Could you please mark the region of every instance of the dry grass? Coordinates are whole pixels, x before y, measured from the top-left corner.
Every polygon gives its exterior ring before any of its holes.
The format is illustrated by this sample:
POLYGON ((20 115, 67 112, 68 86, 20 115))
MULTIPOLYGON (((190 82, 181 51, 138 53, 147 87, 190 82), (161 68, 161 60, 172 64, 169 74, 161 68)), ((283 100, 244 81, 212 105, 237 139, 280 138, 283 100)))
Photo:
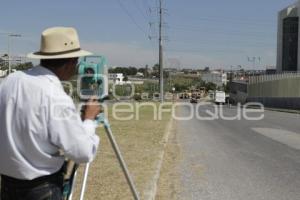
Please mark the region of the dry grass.
POLYGON ((172 128, 167 145, 166 145, 164 158, 161 170, 161 172, 158 184, 158 189, 156 197, 157 200, 175 200, 180 199, 180 179, 177 167, 179 162, 181 161, 181 152, 180 147, 177 141, 176 129, 176 125, 172 127, 172 128))
MULTIPOLYGON (((140 111, 140 120, 124 121, 119 121, 110 119, 111 124, 114 135, 126 162, 130 172, 136 184, 137 188, 141 195, 141 199, 145 199, 145 193, 149 185, 150 181, 154 176, 158 155, 163 149, 162 139, 171 115, 168 113, 163 114, 162 120, 153 120, 153 110, 149 107, 142 107, 140 111)), ((120 200, 133 199, 126 181, 107 137, 102 128, 98 128, 101 139, 101 146, 95 161, 91 164, 87 188, 85 195, 85 200, 95 200, 99 199, 110 200, 120 200)), ((81 182, 81 177, 83 169, 81 167, 77 181, 81 182)), ((75 199, 77 199, 79 194, 79 184, 77 184, 75 199)))

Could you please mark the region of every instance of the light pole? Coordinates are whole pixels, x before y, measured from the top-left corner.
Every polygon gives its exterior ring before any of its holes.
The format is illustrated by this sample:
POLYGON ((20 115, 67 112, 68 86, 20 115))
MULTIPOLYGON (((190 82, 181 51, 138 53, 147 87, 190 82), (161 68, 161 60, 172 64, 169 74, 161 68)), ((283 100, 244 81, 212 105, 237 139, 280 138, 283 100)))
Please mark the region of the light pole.
POLYGON ((19 34, 8 34, 8 69, 9 67, 8 74, 12 73, 11 72, 11 59, 10 52, 10 48, 11 44, 10 46, 11 39, 9 38, 14 37, 21 37, 21 35, 19 34))
POLYGON ((233 80, 233 72, 232 68, 235 67, 231 65, 230 68, 230 84, 233 80))
POLYGON ((260 64, 262 59, 259 55, 259 57, 253 57, 251 60, 249 56, 248 58, 248 62, 251 62, 253 66, 251 67, 253 68, 252 71, 252 75, 254 75, 255 71, 254 73, 255 69, 256 59, 257 59, 259 64, 260 64))

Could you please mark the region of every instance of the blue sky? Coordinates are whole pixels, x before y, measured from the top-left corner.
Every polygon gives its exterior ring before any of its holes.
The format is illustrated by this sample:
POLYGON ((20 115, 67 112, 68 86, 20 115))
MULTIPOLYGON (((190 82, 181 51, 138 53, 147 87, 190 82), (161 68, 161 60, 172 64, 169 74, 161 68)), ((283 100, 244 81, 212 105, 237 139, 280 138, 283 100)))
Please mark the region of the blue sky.
MULTIPOLYGON (((151 66, 158 61, 157 24, 158 20, 156 7, 158 0, 55 0, 48 1, 44 0, 28 0, 24 1, 14 0, 1 0, 0 32, 11 32, 23 34, 21 38, 12 38, 12 52, 16 55, 24 55, 39 48, 40 33, 43 29, 53 26, 75 26, 79 32, 82 48, 107 56, 110 66, 118 65, 123 66, 143 66, 147 63, 151 66), (147 39, 150 34, 152 40, 147 39), (150 28, 149 22, 152 24, 150 28)), ((164 6, 167 10, 165 17, 165 29, 164 34, 166 39, 165 44, 165 65, 169 67, 176 67, 201 68, 206 67, 228 69, 232 66, 241 65, 245 68, 252 69, 252 64, 248 62, 247 57, 261 57, 261 63, 256 62, 256 69, 262 69, 270 65, 275 65, 276 55, 277 14, 279 10, 296 1, 294 0, 253 0, 249 1, 239 0, 164 0, 164 6)), ((7 38, 4 34, 0 34, 0 54, 7 53, 7 38)))

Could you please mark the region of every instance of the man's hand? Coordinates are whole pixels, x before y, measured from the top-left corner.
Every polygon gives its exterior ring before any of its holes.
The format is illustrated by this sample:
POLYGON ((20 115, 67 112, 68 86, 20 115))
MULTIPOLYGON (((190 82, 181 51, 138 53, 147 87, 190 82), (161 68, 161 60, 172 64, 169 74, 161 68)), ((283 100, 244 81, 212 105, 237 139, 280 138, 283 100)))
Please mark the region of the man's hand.
POLYGON ((84 110, 82 118, 83 120, 88 119, 95 120, 95 119, 100 112, 102 112, 102 110, 100 104, 95 97, 91 97, 88 101, 85 107, 85 110, 84 110))

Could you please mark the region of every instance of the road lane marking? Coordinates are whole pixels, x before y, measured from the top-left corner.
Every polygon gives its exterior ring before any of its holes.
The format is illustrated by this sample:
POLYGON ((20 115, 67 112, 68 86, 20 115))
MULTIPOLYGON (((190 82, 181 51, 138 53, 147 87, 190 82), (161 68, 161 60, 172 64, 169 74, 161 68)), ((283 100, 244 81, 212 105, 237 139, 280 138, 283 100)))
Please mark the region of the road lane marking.
POLYGON ((300 134, 293 132, 285 130, 280 129, 268 128, 253 128, 251 129, 258 133, 263 135, 276 141, 286 145, 290 147, 295 149, 300 150, 300 134))

